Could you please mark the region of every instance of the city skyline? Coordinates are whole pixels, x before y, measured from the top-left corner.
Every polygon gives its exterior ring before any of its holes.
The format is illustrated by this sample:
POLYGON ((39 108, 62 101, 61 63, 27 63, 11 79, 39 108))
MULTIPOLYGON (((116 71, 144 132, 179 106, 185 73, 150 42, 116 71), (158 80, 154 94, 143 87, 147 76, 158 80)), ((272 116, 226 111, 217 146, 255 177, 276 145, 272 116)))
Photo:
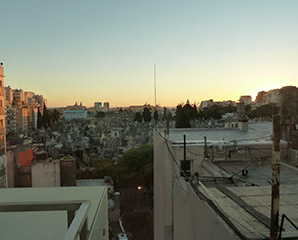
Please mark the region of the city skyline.
POLYGON ((187 99, 192 103, 212 98, 216 101, 225 100, 238 100, 241 95, 251 95, 254 100, 258 91, 265 91, 289 85, 297 86, 298 70, 297 47, 298 33, 294 31, 298 21, 297 11, 298 3, 294 1, 215 1, 188 3, 177 1, 152 2, 129 1, 89 1, 87 4, 79 1, 32 1, 1 2, 2 13, 0 17, 2 23, 1 28, 0 62, 4 62, 5 72, 5 85, 39 93, 48 99, 49 107, 60 107, 80 102, 89 107, 96 101, 109 101, 112 107, 135 105, 147 103, 154 104, 154 80, 153 65, 157 64, 157 103, 163 106, 174 106, 187 99))
MULTIPOLYGON (((251 102, 255 102, 257 94, 260 92, 268 92, 272 90, 278 90, 282 88, 283 87, 288 87, 286 86, 282 86, 281 88, 264 90, 264 89, 257 92, 255 96, 248 95, 244 95, 240 96, 235 100, 229 99, 228 98, 222 99, 215 99, 211 97, 210 98, 202 99, 202 101, 189 101, 191 99, 182 100, 178 102, 174 105, 161 105, 157 102, 157 106, 164 107, 169 107, 173 108, 181 104, 187 104, 188 101, 191 105, 196 104, 198 108, 199 107, 201 102, 205 101, 214 100, 212 101, 217 102, 232 101, 237 102, 241 101, 240 97, 244 97, 248 96, 251 97, 251 102)), ((110 103, 109 101, 95 101, 93 102, 89 105, 84 104, 82 101, 77 100, 72 103, 70 103, 66 105, 56 106, 52 106, 48 104, 46 105, 50 108, 62 108, 72 106, 83 106, 89 108, 95 107, 96 102, 97 103, 101 103, 103 107, 105 103, 111 104, 110 103)), ((148 105, 153 107, 155 103, 151 103, 145 102, 146 103, 132 104, 115 106, 115 105, 110 106, 110 108, 120 108, 122 107, 127 108, 125 107, 148 105)), ((13 87, 9 85, 10 86, 4 86, 10 88, 14 91, 15 90, 21 90, 25 93, 32 93, 43 97, 47 100, 46 96, 45 95, 44 97, 42 93, 35 93, 30 90, 19 88, 21 89, 13 88, 13 87)))

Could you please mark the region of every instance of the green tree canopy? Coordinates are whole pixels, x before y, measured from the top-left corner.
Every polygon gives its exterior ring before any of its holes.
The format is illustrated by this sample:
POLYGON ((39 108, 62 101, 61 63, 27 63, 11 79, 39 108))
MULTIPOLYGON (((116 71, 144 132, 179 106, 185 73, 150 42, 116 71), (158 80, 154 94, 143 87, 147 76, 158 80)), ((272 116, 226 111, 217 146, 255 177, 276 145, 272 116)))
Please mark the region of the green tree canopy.
POLYGON ((190 120, 198 118, 198 114, 197 110, 196 105, 192 106, 189 104, 185 104, 182 108, 182 105, 178 105, 176 109, 176 128, 190 128, 190 120))
POLYGON ((154 112, 154 119, 155 121, 159 121, 159 115, 156 109, 154 112))
POLYGON ((246 114, 247 114, 249 118, 253 119, 254 118, 265 118, 267 117, 272 118, 273 111, 276 105, 272 104, 265 104, 267 105, 262 105, 259 107, 253 110, 250 109, 246 114))
MULTIPOLYGON (((108 159, 103 159, 99 161, 95 164, 93 172, 89 175, 94 178, 102 178, 105 176, 111 176, 114 181, 118 187, 134 187, 142 185, 149 187, 153 185, 153 145, 148 144, 135 148, 129 150, 124 154, 123 159, 119 160, 116 165, 112 160, 108 159)), ((78 175, 82 176, 83 174, 79 171, 78 175)))
POLYGON ((123 170, 125 170, 125 174, 122 176, 126 179, 123 179, 132 185, 132 186, 145 185, 149 186, 153 184, 153 145, 149 144, 145 144, 147 145, 141 145, 140 147, 131 149, 129 150, 124 154, 122 164, 123 170))
POLYGON ((56 123, 59 121, 61 114, 56 108, 52 111, 52 112, 51 116, 53 117, 51 117, 53 122, 56 123))
POLYGON ((96 118, 104 118, 105 116, 105 112, 99 111, 96 113, 96 118))
POLYGON ((145 122, 150 122, 152 118, 151 116, 151 112, 150 112, 149 108, 145 107, 143 110, 143 117, 145 122))
POLYGON ((236 112, 236 107, 232 106, 231 104, 227 106, 223 106, 216 104, 213 105, 209 107, 204 108, 203 110, 198 113, 198 117, 201 119, 221 119, 222 115, 229 113, 236 112))
POLYGON ((136 112, 134 119, 134 121, 140 122, 141 123, 143 119, 143 117, 141 113, 140 112, 136 112))

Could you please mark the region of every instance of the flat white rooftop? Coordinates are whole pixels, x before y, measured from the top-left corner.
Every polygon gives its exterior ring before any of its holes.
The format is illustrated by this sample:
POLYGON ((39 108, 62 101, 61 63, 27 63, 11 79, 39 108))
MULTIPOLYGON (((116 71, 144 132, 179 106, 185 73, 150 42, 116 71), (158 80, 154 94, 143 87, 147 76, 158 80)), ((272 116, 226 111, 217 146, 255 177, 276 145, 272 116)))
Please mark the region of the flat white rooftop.
POLYGON ((236 128, 198 128, 180 129, 174 128, 176 129, 170 129, 169 134, 169 139, 174 143, 183 143, 183 138, 185 134, 187 143, 193 143, 204 144, 204 138, 206 135, 208 143, 226 142, 235 141, 233 140, 240 141, 245 141, 246 144, 250 142, 255 143, 267 143, 271 142, 270 136, 272 135, 272 122, 262 122, 258 123, 249 123, 247 132, 240 130, 236 128))
MULTIPOLYGON (((108 227, 107 204, 107 187, 96 186, 98 187, 66 187, 44 188, 22 188, 0 189, 0 207, 3 210, 7 204, 17 206, 29 204, 31 208, 35 210, 29 211, 0 211, 0 233, 1 239, 10 240, 20 239, 25 240, 44 239, 42 240, 64 239, 66 233, 68 229, 68 211, 63 209, 62 210, 36 211, 36 206, 47 204, 51 206, 70 205, 83 202, 87 204, 89 209, 87 212, 87 231, 90 232, 97 219, 97 214, 103 209, 101 218, 103 220, 100 227, 105 228, 105 233, 106 237, 102 237, 97 239, 108 239, 108 227)), ((77 214, 80 210, 76 210, 77 214)))

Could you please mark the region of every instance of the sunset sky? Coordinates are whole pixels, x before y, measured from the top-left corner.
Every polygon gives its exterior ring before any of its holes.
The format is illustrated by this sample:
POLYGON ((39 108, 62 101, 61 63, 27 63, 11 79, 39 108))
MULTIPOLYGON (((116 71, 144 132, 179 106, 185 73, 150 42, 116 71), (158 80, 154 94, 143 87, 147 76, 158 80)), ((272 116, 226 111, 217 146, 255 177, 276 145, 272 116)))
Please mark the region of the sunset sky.
POLYGON ((238 100, 241 95, 251 95, 255 97, 258 91, 279 88, 286 85, 298 85, 298 0, 211 0, 199 1, 163 0, 90 0, 83 1, 71 0, 16 0, 10 1, 0 0, 0 62, 4 62, 5 72, 5 85, 38 93, 47 98, 49 107, 60 107, 82 101, 85 106, 92 106, 95 101, 108 101, 112 107, 149 103, 154 105, 154 96, 153 65, 157 64, 157 102, 164 106, 174 106, 189 99, 191 103, 213 98, 215 100, 238 100))

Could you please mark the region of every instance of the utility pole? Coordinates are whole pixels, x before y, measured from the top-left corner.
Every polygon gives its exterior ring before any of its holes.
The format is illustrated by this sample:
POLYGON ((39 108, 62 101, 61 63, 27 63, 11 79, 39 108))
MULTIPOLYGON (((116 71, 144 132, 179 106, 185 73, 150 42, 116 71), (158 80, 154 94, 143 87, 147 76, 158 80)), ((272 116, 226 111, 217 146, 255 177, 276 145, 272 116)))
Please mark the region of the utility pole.
POLYGON ((275 114, 273 117, 273 134, 272 155, 272 185, 271 206, 271 223, 270 240, 277 240, 278 236, 278 227, 279 209, 280 187, 280 150, 281 128, 281 119, 280 115, 275 114))

